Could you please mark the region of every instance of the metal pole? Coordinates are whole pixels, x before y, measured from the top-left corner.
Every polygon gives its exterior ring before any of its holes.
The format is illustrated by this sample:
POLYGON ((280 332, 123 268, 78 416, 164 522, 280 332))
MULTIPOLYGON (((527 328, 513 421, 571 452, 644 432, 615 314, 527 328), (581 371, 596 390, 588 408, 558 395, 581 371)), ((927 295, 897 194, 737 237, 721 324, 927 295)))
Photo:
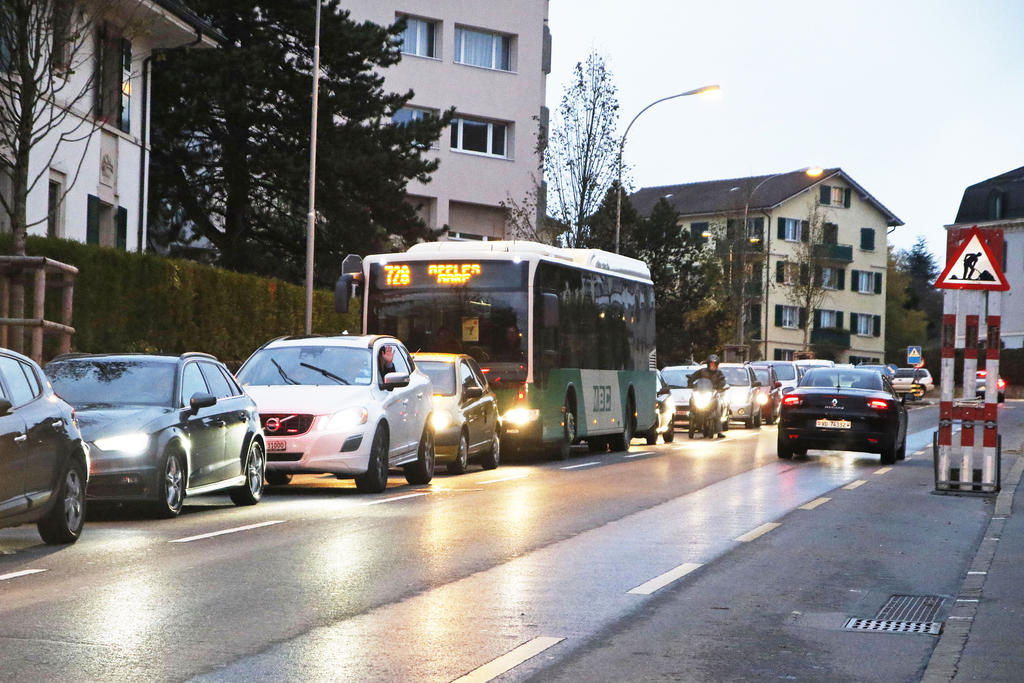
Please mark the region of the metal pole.
POLYGON ((309 189, 307 227, 305 324, 304 329, 306 335, 312 334, 313 281, 314 273, 315 204, 316 158, 318 110, 318 94, 320 63, 320 32, 321 0, 316 0, 313 58, 313 78, 309 174, 309 189))

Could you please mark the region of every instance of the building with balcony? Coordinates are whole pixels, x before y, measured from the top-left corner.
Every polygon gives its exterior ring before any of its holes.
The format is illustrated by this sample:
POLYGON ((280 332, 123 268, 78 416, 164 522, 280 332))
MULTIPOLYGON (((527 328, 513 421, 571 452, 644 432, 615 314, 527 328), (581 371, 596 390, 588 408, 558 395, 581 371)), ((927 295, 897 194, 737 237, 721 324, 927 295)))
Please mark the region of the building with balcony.
POLYGON ((647 215, 662 198, 679 213, 679 225, 723 260, 723 270, 736 272, 743 303, 743 339, 750 349, 749 358, 793 359, 794 353, 805 350, 843 362, 881 362, 884 358, 885 313, 888 230, 904 223, 840 168, 830 168, 813 177, 802 170, 761 176, 642 188, 630 197, 640 215, 647 215), (807 283, 814 283, 817 302, 809 311, 800 299, 800 291, 807 291, 807 283))
POLYGON ((1005 348, 1024 348, 1024 166, 977 183, 965 189, 954 224, 945 226, 947 230, 977 226, 982 230, 1001 229, 1004 236, 1003 253, 1001 267, 1011 289, 1002 293, 1001 322, 1001 342, 1005 348))
MULTIPOLYGON (((543 197, 537 134, 547 125, 545 102, 546 75, 550 72, 551 42, 547 24, 548 0, 523 0, 515 3, 469 2, 462 0, 403 0, 395 4, 376 0, 347 0, 341 4, 350 10, 352 18, 389 26, 402 16, 407 20, 402 61, 384 71, 385 88, 395 92, 414 91, 414 97, 395 119, 414 118, 456 107, 456 120, 430 153, 441 161, 429 183, 410 182, 409 195, 429 228, 443 231, 441 239, 503 239, 506 235, 507 207, 512 201, 522 206, 528 196, 543 197)), ((542 200, 536 210, 544 211, 542 200)))
MULTIPOLYGON (((41 139, 32 149, 29 172, 30 183, 26 214, 29 234, 46 235, 133 251, 145 244, 148 168, 149 90, 152 56, 156 50, 184 47, 193 48, 215 48, 222 39, 208 24, 176 0, 142 0, 132 3, 108 3, 87 1, 81 2, 83 34, 67 41, 68 64, 59 64, 56 54, 53 67, 63 69, 59 76, 63 81, 53 100, 41 106, 38 122, 59 121, 48 130, 36 130, 41 139)), ((0 192, 9 200, 13 191, 5 157, 0 149, 0 192)), ((0 232, 10 232, 9 215, 0 210, 0 232)))

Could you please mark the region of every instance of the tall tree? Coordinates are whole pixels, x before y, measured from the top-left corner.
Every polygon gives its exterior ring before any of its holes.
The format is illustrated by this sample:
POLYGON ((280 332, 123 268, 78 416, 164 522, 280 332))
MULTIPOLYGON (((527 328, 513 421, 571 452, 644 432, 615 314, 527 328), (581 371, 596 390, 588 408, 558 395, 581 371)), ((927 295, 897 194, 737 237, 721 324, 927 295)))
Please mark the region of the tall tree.
POLYGON ((566 246, 577 247, 589 243, 589 218, 596 212, 616 177, 619 142, 616 132, 619 106, 613 76, 603 57, 592 52, 584 63, 576 63, 572 80, 565 88, 549 136, 544 159, 544 169, 548 187, 547 205, 549 215, 565 229, 561 238, 566 246))
POLYGON ((906 363, 906 347, 912 345, 924 345, 930 338, 927 333, 928 323, 928 316, 926 312, 915 307, 911 300, 910 289, 910 277, 907 272, 906 255, 902 252, 889 248, 886 284, 886 320, 885 357, 888 362, 906 363))
POLYGON ((800 229, 809 231, 794 248, 794 261, 785 265, 796 269, 787 279, 794 283, 786 289, 786 298, 800 310, 800 325, 804 330, 803 350, 810 350, 810 335, 813 324, 814 311, 822 306, 831 296, 831 290, 825 286, 823 278, 823 269, 833 264, 827 253, 828 241, 825 236, 828 214, 819 204, 813 202, 808 211, 807 217, 800 229))
POLYGON ((940 328, 943 303, 941 293, 934 287, 934 283, 941 271, 929 249, 924 236, 919 236, 910 250, 903 252, 897 260, 900 271, 907 275, 907 309, 924 311, 927 319, 927 339, 938 339, 940 328))
MULTIPOLYGON (((207 239, 217 250, 216 262, 229 268, 300 280, 304 271, 315 5, 308 0, 273 0, 256 5, 240 0, 195 0, 191 5, 228 39, 219 51, 171 51, 155 66, 152 195, 161 199, 151 205, 154 236, 165 241, 188 233, 207 239)), ((322 285, 333 280, 344 253, 388 250, 430 235, 404 192, 410 179, 426 182, 439 163, 423 156, 451 119, 452 112, 405 118, 401 124, 392 119, 414 94, 385 92, 382 71, 399 61, 404 20, 389 27, 354 22, 339 0, 328 0, 322 8, 318 132, 315 280, 322 285)))

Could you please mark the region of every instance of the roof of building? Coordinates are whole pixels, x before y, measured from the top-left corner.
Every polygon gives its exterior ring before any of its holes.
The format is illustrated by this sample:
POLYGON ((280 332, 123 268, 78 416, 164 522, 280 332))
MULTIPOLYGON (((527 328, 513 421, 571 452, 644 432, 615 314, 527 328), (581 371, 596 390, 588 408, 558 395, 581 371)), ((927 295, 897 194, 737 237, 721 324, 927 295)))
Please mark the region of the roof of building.
POLYGON ((957 223, 973 223, 1003 219, 1015 219, 1024 218, 1024 166, 967 187, 964 192, 955 221, 957 223), (1002 199, 997 213, 995 198, 1001 195, 1002 199))
POLYGON ((201 17, 189 8, 182 2, 178 0, 152 0, 154 4, 162 8, 180 18, 190 26, 201 33, 211 37, 220 44, 226 42, 226 37, 210 23, 201 17))
POLYGON ((821 183, 838 177, 843 179, 867 201, 873 205, 886 217, 888 225, 903 225, 902 221, 862 187, 840 168, 829 168, 816 177, 808 176, 805 169, 766 175, 643 188, 630 195, 630 200, 640 215, 649 215, 656 203, 663 197, 678 212, 683 216, 703 215, 742 211, 749 199, 749 211, 763 211, 775 208, 787 200, 821 183))

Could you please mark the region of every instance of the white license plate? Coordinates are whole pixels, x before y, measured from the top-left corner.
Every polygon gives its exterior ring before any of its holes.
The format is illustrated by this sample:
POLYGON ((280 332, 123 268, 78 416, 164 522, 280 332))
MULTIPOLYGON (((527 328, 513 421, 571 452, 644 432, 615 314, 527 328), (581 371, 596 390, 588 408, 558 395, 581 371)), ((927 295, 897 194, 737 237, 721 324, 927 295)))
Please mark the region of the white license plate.
POLYGON ((819 419, 815 423, 816 427, 835 429, 851 429, 851 422, 848 420, 841 420, 819 419))
POLYGON ((283 440, 267 440, 267 448, 268 452, 283 452, 287 450, 287 442, 283 440))

